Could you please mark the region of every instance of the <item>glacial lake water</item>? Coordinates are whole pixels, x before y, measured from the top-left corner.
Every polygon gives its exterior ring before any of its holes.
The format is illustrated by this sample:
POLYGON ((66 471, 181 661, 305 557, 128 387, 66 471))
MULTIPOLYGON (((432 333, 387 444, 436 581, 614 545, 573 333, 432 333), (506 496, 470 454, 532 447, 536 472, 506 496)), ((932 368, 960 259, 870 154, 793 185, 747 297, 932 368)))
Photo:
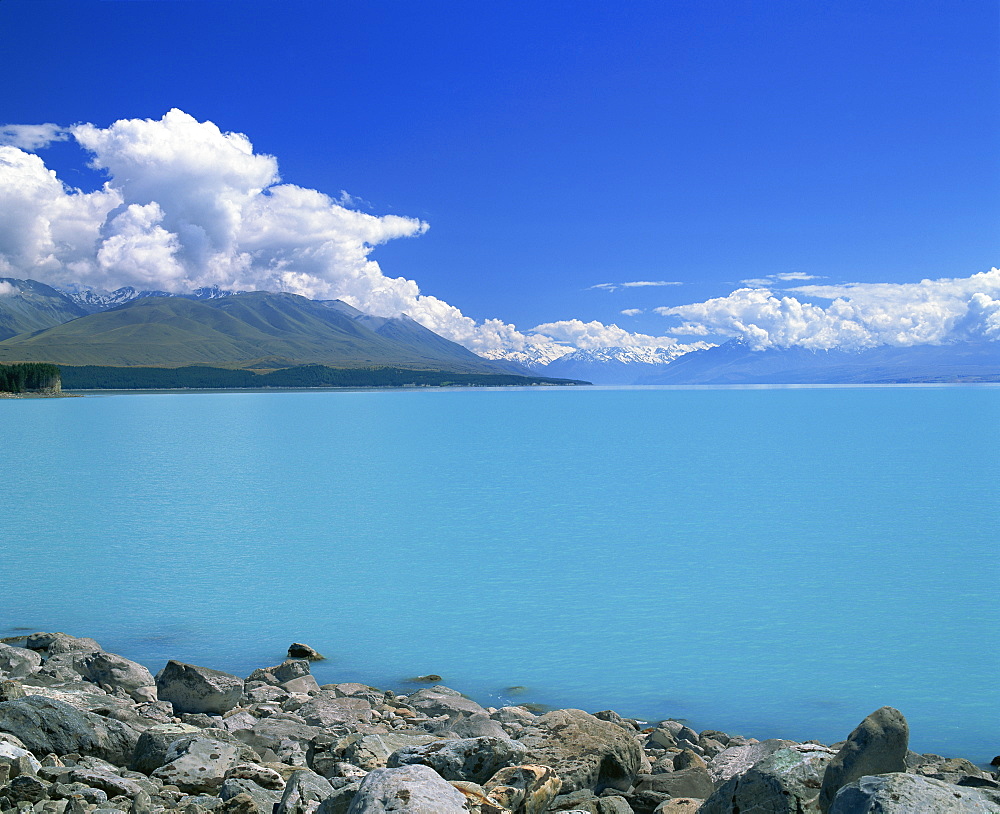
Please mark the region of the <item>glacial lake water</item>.
POLYGON ((901 709, 911 724, 911 748, 986 762, 1000 751, 1000 619, 998 539, 1000 526, 1000 386, 896 386, 771 388, 555 388, 317 392, 110 394, 68 399, 0 401, 0 504, 3 520, 0 637, 25 629, 85 634, 157 671, 170 657, 241 674, 281 661, 291 641, 307 642, 331 657, 313 668, 320 683, 353 679, 405 692, 404 678, 431 672, 485 704, 532 702, 622 713, 651 720, 669 717, 752 737, 840 740, 869 712, 885 704, 901 709))

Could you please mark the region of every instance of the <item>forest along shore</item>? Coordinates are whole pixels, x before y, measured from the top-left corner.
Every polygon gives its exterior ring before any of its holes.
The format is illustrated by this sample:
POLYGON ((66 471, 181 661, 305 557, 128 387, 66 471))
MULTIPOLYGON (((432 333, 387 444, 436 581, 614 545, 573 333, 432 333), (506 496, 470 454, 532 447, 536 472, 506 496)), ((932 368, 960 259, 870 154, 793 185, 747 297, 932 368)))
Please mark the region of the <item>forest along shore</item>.
POLYGON ((323 657, 305 644, 293 644, 284 663, 258 669, 246 678, 170 660, 155 677, 143 666, 102 649, 94 639, 42 632, 0 643, 0 811, 24 814, 147 814, 178 810, 188 814, 372 814, 391 811, 418 814, 540 814, 559 811, 613 814, 774 812, 836 814, 927 812, 1000 812, 1000 775, 964 760, 908 751, 908 726, 901 712, 886 706, 866 716, 844 742, 830 745, 776 739, 759 741, 712 730, 697 732, 671 719, 652 726, 607 711, 554 710, 541 714, 525 706, 485 708, 445 685, 424 686, 405 696, 356 683, 317 684, 309 663, 323 657))

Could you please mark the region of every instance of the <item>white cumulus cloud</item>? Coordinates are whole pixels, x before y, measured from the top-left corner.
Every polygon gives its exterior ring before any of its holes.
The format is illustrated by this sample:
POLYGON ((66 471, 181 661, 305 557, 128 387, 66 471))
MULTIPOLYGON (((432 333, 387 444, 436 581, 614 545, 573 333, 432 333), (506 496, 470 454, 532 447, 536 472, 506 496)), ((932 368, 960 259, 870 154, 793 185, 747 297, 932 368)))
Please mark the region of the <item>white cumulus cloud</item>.
POLYGON ((667 347, 677 344, 677 340, 669 336, 653 336, 629 332, 614 324, 606 325, 598 321, 584 322, 578 319, 572 319, 541 324, 531 329, 537 334, 541 334, 572 345, 581 349, 591 349, 601 347, 667 347))
POLYGON ((14 124, 0 125, 0 145, 11 146, 26 150, 36 150, 47 146, 54 141, 66 141, 69 137, 69 132, 55 124, 48 123, 37 125, 20 125, 14 124))
POLYGON ((478 324, 449 303, 421 293, 416 281, 386 276, 369 255, 374 247, 390 240, 422 234, 429 226, 418 219, 390 215, 379 217, 352 208, 368 204, 343 190, 336 199, 315 190, 281 182, 276 158, 256 153, 246 135, 224 132, 175 108, 159 119, 125 119, 103 128, 83 123, 64 130, 54 125, 10 125, 3 129, 0 150, 0 271, 64 286, 111 289, 127 285, 178 292, 214 285, 227 289, 287 291, 315 298, 340 298, 368 313, 390 317, 405 313, 432 329, 477 351, 546 343, 547 338, 527 337, 498 319, 478 324), (65 186, 32 150, 69 133, 90 155, 90 165, 109 178, 101 190, 87 193, 65 186))
POLYGON ((905 346, 943 343, 960 339, 998 339, 998 312, 996 302, 1000 294, 1000 270, 994 269, 964 278, 947 278, 902 284, 890 283, 798 286, 792 290, 796 296, 777 296, 765 288, 741 288, 724 297, 693 304, 655 309, 662 315, 683 320, 672 332, 680 334, 740 337, 756 349, 798 346, 816 349, 844 348, 859 349, 882 345, 905 346), (831 300, 825 307, 807 299, 831 300))
POLYGON ((18 293, 19 289, 9 282, 4 281, 0 281, 0 297, 5 296, 12 296, 18 293))

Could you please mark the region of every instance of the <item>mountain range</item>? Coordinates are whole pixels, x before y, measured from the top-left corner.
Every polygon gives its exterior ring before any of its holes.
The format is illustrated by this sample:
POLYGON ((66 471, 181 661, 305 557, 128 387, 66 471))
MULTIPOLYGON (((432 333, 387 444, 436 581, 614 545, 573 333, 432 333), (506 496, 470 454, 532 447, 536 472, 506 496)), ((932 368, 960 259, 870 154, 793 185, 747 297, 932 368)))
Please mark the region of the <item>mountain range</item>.
POLYGON ((979 340, 938 345, 921 345, 902 347, 886 346, 857 350, 812 350, 798 347, 755 350, 740 340, 731 340, 721 345, 685 354, 660 371, 640 378, 636 383, 661 385, 678 384, 830 384, 968 382, 1000 382, 1000 342, 979 340))
POLYGON ((590 349, 578 349, 543 364, 538 363, 526 365, 529 369, 550 376, 584 379, 596 384, 609 385, 634 384, 641 378, 651 375, 662 370, 685 353, 685 349, 675 346, 649 348, 634 346, 620 347, 602 347, 590 349))
POLYGON ((777 384, 1000 381, 1000 342, 983 340, 907 347, 884 346, 854 351, 795 348, 754 349, 738 339, 684 353, 682 347, 619 347, 567 350, 550 344, 519 351, 497 352, 487 359, 425 328, 407 316, 390 318, 368 315, 339 300, 312 300, 290 293, 234 292, 208 287, 182 295, 124 287, 113 292, 61 291, 37 281, 0 277, 0 362, 48 362, 64 365, 132 367, 178 367, 196 365, 235 369, 268 370, 320 364, 340 369, 382 367, 470 374, 512 374, 583 380, 599 384, 777 384))
POLYGON ((530 373, 509 362, 487 360, 429 330, 408 317, 384 318, 367 315, 340 301, 317 301, 286 293, 248 292, 223 295, 208 289, 185 297, 123 289, 104 296, 75 297, 35 281, 0 277, 0 338, 0 362, 33 361, 69 365, 142 366, 172 367, 195 364, 254 369, 275 369, 307 364, 323 364, 341 368, 387 366, 466 373, 530 373))

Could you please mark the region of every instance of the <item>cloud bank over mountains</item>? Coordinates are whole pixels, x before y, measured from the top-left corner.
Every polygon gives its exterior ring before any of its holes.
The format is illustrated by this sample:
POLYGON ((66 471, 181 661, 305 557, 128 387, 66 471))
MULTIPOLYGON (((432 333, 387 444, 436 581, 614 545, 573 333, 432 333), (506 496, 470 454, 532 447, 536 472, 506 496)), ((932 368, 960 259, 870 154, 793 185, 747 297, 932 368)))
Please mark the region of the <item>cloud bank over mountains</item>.
POLYGON ((655 309, 663 316, 680 318, 683 324, 672 329, 674 333, 692 335, 716 335, 742 338, 754 349, 801 347, 813 349, 862 349, 886 345, 900 347, 975 339, 1000 340, 1000 270, 996 268, 964 278, 925 280, 910 284, 880 284, 802 285, 790 289, 795 295, 778 296, 766 288, 741 288, 724 297, 693 304, 655 309), (798 298, 832 300, 825 307, 798 298))
MULTIPOLYGON (((419 219, 357 211, 360 200, 341 190, 339 198, 281 181, 276 157, 255 153, 249 139, 174 109, 159 119, 120 120, 105 128, 83 123, 66 128, 53 124, 0 126, 0 276, 33 278, 61 287, 83 286, 108 291, 125 285, 180 293, 208 285, 233 290, 285 291, 319 299, 341 299, 366 312, 384 317, 406 313, 432 330, 483 355, 555 358, 571 350, 613 346, 664 347, 679 345, 676 336, 742 337, 755 348, 802 346, 816 349, 937 343, 966 338, 1000 339, 1000 271, 910 284, 799 285, 779 296, 774 288, 817 278, 799 271, 743 281, 747 287, 705 302, 654 309, 668 319, 663 336, 633 333, 614 325, 571 319, 541 324, 526 332, 496 318, 477 323, 453 305, 421 293, 416 281, 390 277, 369 256, 374 247, 393 239, 418 236, 430 227, 419 219), (33 150, 72 139, 90 154, 90 166, 108 176, 102 188, 88 193, 65 185, 33 150), (808 300, 832 301, 818 306, 808 300)), ((594 285, 606 291, 681 285, 674 281, 644 280, 594 285)), ((625 316, 640 314, 640 309, 625 309, 625 316)))

